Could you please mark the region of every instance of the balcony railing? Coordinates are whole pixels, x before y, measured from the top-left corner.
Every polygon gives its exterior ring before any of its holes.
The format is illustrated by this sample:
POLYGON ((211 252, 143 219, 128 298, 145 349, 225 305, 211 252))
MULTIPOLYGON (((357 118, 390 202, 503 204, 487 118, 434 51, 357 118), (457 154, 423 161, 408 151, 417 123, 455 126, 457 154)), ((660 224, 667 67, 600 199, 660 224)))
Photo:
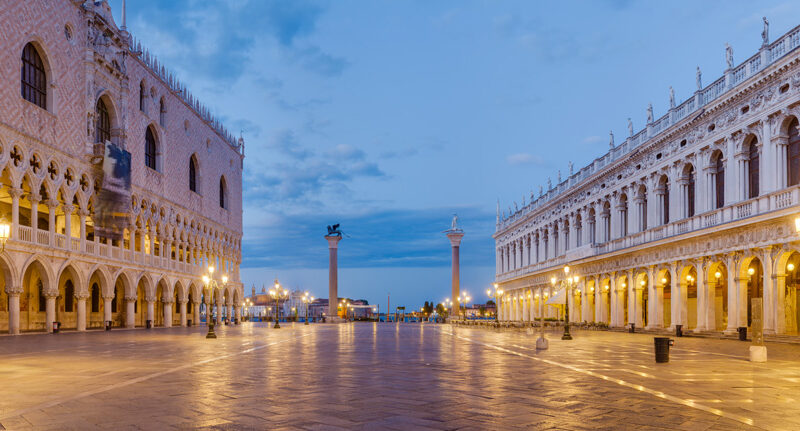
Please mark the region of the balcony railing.
MULTIPOLYGON (((106 258, 122 262, 137 263, 158 268, 169 269, 185 273, 201 273, 199 265, 182 262, 159 256, 138 252, 133 252, 129 249, 102 243, 98 240, 92 241, 86 240, 84 243, 85 249, 84 253, 88 255, 106 258)), ((30 226, 16 226, 16 235, 10 239, 10 243, 36 244, 62 250, 69 250, 76 252, 81 252, 81 242, 80 238, 68 237, 63 234, 57 233, 53 234, 54 244, 50 243, 51 234, 49 231, 39 230, 35 234, 30 226)))
MULTIPOLYGON (((785 189, 724 207, 655 227, 601 243, 594 244, 591 251, 586 257, 596 256, 640 245, 646 243, 711 227, 799 205, 800 201, 800 186, 794 186, 789 189, 785 189)), ((567 250, 567 254, 512 270, 498 275, 497 280, 503 281, 527 274, 569 263, 568 258, 571 250, 567 250)))

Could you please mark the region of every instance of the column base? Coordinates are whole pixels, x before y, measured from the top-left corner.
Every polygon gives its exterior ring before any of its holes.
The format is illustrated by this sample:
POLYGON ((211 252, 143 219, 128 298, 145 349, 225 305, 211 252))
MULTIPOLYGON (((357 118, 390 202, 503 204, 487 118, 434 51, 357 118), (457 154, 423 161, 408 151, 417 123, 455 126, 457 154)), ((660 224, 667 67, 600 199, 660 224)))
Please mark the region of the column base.
POLYGON ((750 346, 749 350, 750 354, 750 362, 767 362, 767 350, 766 346, 750 346))

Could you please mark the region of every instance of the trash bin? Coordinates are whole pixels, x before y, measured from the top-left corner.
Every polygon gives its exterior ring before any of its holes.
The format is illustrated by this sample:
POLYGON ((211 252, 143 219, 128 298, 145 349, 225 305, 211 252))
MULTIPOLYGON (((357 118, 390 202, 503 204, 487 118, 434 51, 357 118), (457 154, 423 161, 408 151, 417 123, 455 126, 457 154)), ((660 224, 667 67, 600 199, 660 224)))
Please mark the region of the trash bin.
POLYGON ((146 329, 151 329, 152 325, 152 321, 150 320, 146 320, 146 329))
POLYGON ((667 363, 669 360, 669 348, 672 344, 672 340, 667 337, 654 337, 655 355, 655 359, 657 363, 667 363))
POLYGON ((58 333, 60 328, 60 322, 54 321, 52 324, 53 333, 58 333))
POLYGON ((747 339, 747 327, 738 327, 738 332, 739 340, 742 341, 746 341, 747 339))
POLYGON ((634 333, 635 331, 635 323, 630 323, 629 330, 630 333, 634 333))
POLYGON ((110 331, 112 326, 112 321, 105 321, 105 329, 106 331, 110 331))
POLYGON ((187 326, 192 326, 192 319, 188 319, 187 322, 187 326))
POLYGON ((676 335, 676 337, 682 337, 682 325, 675 325, 676 335))

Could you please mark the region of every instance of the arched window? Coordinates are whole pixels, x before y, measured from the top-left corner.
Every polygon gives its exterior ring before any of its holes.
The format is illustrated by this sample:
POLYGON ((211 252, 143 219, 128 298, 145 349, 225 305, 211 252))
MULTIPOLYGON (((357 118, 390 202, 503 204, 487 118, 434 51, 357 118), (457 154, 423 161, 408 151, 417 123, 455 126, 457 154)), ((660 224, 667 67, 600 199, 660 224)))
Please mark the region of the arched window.
POLYGON ((45 312, 46 310, 46 298, 44 294, 43 288, 43 284, 41 280, 38 280, 37 283, 38 294, 39 300, 39 312, 45 312))
POLYGON ((716 158, 714 162, 715 170, 715 190, 716 198, 715 207, 718 209, 724 207, 725 197, 725 192, 724 194, 725 186, 725 172, 723 159, 721 153, 718 153, 716 158))
POLYGON ((73 312, 74 296, 74 286, 71 280, 67 280, 65 284, 64 297, 64 312, 73 312))
POLYGON ((686 217, 691 217, 695 215, 695 172, 693 166, 689 165, 685 170, 686 192, 685 200, 686 210, 686 217))
POLYGON ((589 231, 589 243, 592 244, 596 243, 596 223, 595 210, 591 209, 589 213, 589 221, 588 225, 589 231))
POLYGON ((106 106, 102 99, 98 99, 96 107, 96 142, 101 143, 108 141, 110 141, 111 135, 110 117, 106 106))
POLYGON ((754 198, 759 196, 759 179, 760 163, 759 150, 756 139, 753 139, 749 145, 748 177, 748 183, 749 191, 748 198, 754 198))
POLYGON ((219 204, 221 208, 226 208, 226 186, 224 177, 220 177, 219 188, 219 204))
POLYGON ((158 169, 157 168, 156 159, 156 142, 155 137, 150 126, 146 129, 145 144, 145 162, 146 166, 154 170, 158 169))
POLYGON ((639 227, 639 231, 644 231, 648 228, 647 215, 647 190, 644 185, 640 187, 639 194, 639 198, 637 202, 638 206, 639 227))
POLYGON ((140 82, 139 103, 139 107, 140 111, 144 112, 145 110, 145 105, 146 91, 144 81, 140 82))
POLYGON ((620 237, 628 236, 628 202, 627 195, 623 194, 620 197, 619 213, 620 219, 620 237))
POLYGON ((190 157, 189 170, 189 189, 194 192, 197 192, 196 179, 196 166, 195 162, 194 157, 190 157))
POLYGON ((99 312, 100 292, 99 287, 97 283, 93 283, 91 290, 91 312, 99 312))
POLYGON ((581 214, 577 214, 575 220, 575 224, 576 246, 579 247, 582 245, 582 218, 581 214))
POLYGON ((163 96, 160 100, 159 105, 159 118, 160 124, 162 127, 166 127, 166 109, 165 104, 163 96))
POLYGON ((660 190, 657 191, 659 195, 660 202, 660 216, 662 224, 669 224, 669 187, 668 180, 666 176, 662 176, 660 182, 660 190))
POLYGON ((787 159, 788 167, 787 177, 789 186, 800 184, 800 134, 798 131, 799 122, 796 118, 790 123, 788 130, 789 138, 788 149, 788 155, 787 159))
POLYGON ((35 47, 30 42, 24 46, 22 55, 21 78, 21 94, 24 99, 44 109, 47 109, 47 79, 43 61, 35 47))

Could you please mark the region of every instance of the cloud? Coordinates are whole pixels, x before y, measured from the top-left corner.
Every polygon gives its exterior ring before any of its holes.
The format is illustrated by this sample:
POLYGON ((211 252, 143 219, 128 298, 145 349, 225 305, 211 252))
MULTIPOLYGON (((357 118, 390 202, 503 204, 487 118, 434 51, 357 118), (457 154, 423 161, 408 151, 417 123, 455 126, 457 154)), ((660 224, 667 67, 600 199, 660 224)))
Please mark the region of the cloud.
POLYGON ((581 143, 588 144, 595 144, 603 142, 604 138, 599 136, 593 135, 594 136, 589 136, 584 138, 581 143))
POLYGON ((340 76, 347 66, 349 66, 349 62, 344 58, 331 55, 324 52, 317 46, 311 46, 300 49, 295 49, 292 53, 293 58, 308 70, 323 76, 330 77, 340 76))
POLYGON ((507 162, 511 165, 536 165, 541 166, 545 164, 543 159, 539 156, 526 153, 517 153, 507 157, 507 162))
POLYGON ((462 207, 458 208, 401 209, 330 214, 277 215, 270 224, 246 227, 243 243, 244 268, 268 267, 275 268, 327 268, 327 246, 322 237, 326 225, 341 223, 342 229, 347 235, 339 249, 339 263, 341 267, 445 267, 450 265, 450 246, 442 231, 448 228, 453 212, 457 212, 464 229, 469 233, 462 244, 462 262, 463 266, 476 265, 490 266, 494 261, 492 234, 494 230, 495 214, 490 210, 477 207, 462 207))
POLYGON ((297 160, 306 160, 312 153, 308 150, 302 147, 297 140, 293 131, 286 129, 282 129, 277 131, 268 144, 268 148, 276 149, 282 154, 287 156, 292 159, 297 160))

